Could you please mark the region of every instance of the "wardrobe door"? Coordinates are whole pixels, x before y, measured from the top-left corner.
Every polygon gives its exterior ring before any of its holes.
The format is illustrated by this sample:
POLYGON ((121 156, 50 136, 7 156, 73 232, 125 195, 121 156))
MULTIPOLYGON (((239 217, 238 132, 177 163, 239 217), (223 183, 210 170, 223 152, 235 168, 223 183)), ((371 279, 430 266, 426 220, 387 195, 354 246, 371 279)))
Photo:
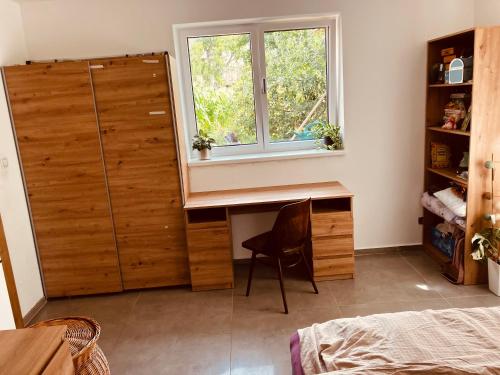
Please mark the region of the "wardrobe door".
POLYGON ((120 291, 122 287, 104 171, 89 71, 88 62, 65 62, 50 64, 37 64, 4 68, 7 90, 21 159, 47 295, 51 297, 120 291))
POLYGON ((106 166, 123 281, 125 289, 186 284, 190 282, 186 245, 180 182, 173 124, 173 118, 165 59, 164 55, 149 55, 145 57, 130 57, 95 60, 91 62, 91 70, 101 131, 106 166))

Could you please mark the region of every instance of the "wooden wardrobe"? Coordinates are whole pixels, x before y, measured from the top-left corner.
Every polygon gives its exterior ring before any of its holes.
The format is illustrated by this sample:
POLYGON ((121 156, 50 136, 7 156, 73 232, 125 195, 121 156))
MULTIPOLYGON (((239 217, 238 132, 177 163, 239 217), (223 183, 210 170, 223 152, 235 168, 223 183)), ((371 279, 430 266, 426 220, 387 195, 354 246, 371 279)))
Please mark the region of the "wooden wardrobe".
POLYGON ((168 60, 164 54, 52 63, 39 63, 4 68, 6 87, 20 156, 47 296, 52 297, 112 292, 128 289, 186 284, 190 282, 186 247, 180 182, 168 72, 168 60))

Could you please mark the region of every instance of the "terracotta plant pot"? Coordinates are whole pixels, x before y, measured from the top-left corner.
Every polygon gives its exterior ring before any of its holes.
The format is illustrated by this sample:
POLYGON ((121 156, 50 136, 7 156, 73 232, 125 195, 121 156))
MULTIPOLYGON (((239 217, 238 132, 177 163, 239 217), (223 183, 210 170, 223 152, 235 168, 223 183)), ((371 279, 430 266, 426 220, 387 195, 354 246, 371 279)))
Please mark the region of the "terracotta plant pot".
POLYGON ((488 277, 489 287, 490 291, 494 293, 495 295, 500 296, 500 264, 499 264, 490 258, 488 258, 488 277))
POLYGON ((211 150, 209 149, 204 149, 199 152, 200 156, 200 160, 207 160, 211 159, 211 150))

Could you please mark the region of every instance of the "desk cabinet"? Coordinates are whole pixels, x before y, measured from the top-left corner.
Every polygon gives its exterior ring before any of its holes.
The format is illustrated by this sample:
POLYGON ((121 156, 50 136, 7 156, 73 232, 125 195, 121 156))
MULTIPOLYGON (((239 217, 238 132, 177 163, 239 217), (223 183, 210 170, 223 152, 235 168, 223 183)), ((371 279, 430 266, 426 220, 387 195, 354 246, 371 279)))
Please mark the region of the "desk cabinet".
POLYGON ((232 242, 230 221, 225 208, 214 208, 210 209, 192 210, 186 212, 186 228, 192 288, 195 291, 215 289, 225 289, 233 287, 232 242))
POLYGON ((354 277, 354 254, 353 231, 352 202, 352 198, 339 198, 334 200, 330 199, 313 201, 311 217, 312 247, 313 273, 316 281, 326 280, 345 279, 354 277))

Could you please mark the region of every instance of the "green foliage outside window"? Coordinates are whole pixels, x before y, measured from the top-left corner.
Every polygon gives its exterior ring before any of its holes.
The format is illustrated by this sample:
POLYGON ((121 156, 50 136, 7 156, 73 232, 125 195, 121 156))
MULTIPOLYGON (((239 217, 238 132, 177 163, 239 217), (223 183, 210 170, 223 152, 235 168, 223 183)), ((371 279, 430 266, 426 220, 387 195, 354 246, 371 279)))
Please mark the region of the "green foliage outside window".
MULTIPOLYGON (((189 38, 189 52, 197 128, 215 139, 217 145, 248 144, 257 143, 251 48, 249 34, 229 35, 189 38)), ((311 125, 319 122, 328 123, 327 98, 327 67, 326 28, 265 32, 264 39, 267 86, 269 128, 271 142, 312 139, 311 125)))

